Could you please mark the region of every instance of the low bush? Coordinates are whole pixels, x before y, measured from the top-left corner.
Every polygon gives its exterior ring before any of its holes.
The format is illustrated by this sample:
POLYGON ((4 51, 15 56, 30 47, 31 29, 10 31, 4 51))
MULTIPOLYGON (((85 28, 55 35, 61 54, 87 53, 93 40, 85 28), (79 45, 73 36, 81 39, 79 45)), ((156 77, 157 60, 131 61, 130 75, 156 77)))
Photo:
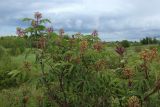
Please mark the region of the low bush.
POLYGON ((130 46, 130 42, 126 40, 123 40, 121 43, 121 45, 125 48, 131 47, 130 46))

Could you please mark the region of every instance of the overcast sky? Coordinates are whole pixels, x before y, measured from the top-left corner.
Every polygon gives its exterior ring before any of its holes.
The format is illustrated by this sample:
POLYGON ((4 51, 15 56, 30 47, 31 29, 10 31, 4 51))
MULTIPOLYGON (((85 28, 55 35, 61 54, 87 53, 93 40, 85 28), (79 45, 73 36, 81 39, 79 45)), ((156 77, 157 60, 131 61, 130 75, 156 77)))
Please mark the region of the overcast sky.
POLYGON ((124 39, 135 40, 147 36, 156 36, 160 34, 160 0, 0 0, 0 35, 15 34, 17 25, 19 27, 25 27, 25 23, 21 23, 20 19, 26 17, 32 17, 34 13, 38 11, 42 13, 44 18, 48 18, 52 21, 52 25, 55 29, 64 28, 67 33, 71 34, 75 32, 90 33, 96 28, 99 32, 101 39, 106 40, 120 40, 124 39))

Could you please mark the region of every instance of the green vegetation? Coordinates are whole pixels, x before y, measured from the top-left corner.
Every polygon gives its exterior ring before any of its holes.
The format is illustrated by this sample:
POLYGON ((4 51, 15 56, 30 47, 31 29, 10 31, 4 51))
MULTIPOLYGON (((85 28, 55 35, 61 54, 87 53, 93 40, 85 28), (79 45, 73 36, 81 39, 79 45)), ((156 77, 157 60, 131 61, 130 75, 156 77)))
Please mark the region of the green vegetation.
POLYGON ((123 40, 121 43, 124 48, 126 48, 130 46, 130 42, 126 40, 123 40))
POLYGON ((159 42, 156 38, 146 37, 147 38, 143 38, 140 42, 145 45, 148 44, 158 44, 159 42))
POLYGON ((143 45, 137 42, 130 42, 125 40, 119 43, 113 42, 102 42, 99 38, 96 30, 90 35, 75 34, 71 37, 64 34, 64 30, 60 28, 59 34, 54 33, 52 28, 47 28, 44 26, 45 22, 51 22, 46 19, 42 19, 42 15, 39 13, 35 13, 35 19, 25 18, 24 21, 29 21, 32 25, 25 29, 17 28, 18 37, 0 37, 0 105, 3 107, 159 107, 160 103, 159 91, 160 89, 160 65, 160 49, 157 44, 151 45, 143 45))

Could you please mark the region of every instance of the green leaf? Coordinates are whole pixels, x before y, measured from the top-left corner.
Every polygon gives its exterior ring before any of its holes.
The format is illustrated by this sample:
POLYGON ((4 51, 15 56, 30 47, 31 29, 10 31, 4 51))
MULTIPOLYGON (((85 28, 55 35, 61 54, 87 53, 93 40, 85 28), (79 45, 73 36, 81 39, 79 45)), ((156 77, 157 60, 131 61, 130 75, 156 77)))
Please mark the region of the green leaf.
POLYGON ((28 18, 24 18, 21 20, 25 22, 26 21, 32 21, 34 19, 28 18))
POLYGON ((17 70, 13 70, 7 74, 10 75, 13 77, 15 77, 22 71, 17 70))
POLYGON ((48 19, 42 19, 41 21, 40 19, 40 24, 49 23, 50 23, 52 22, 48 19))

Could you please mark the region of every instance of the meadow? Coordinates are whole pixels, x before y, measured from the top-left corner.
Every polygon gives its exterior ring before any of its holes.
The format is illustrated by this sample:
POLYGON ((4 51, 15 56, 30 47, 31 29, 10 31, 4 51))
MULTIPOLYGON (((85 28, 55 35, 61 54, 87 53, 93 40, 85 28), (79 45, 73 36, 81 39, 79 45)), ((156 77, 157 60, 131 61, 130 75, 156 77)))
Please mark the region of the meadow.
POLYGON ((145 38, 139 42, 131 42, 126 40, 114 42, 104 42, 98 37, 98 33, 95 29, 91 35, 84 35, 80 33, 70 36, 65 34, 64 29, 60 29, 58 34, 54 32, 53 28, 46 28, 44 23, 50 23, 49 19, 43 19, 41 14, 37 12, 35 15, 34 19, 28 18, 24 18, 23 21, 28 21, 32 25, 25 29, 17 28, 17 32, 18 36, 1 37, 0 40, 0 107, 160 107, 160 92, 159 94, 160 86, 160 48, 158 40, 150 38, 145 38))

